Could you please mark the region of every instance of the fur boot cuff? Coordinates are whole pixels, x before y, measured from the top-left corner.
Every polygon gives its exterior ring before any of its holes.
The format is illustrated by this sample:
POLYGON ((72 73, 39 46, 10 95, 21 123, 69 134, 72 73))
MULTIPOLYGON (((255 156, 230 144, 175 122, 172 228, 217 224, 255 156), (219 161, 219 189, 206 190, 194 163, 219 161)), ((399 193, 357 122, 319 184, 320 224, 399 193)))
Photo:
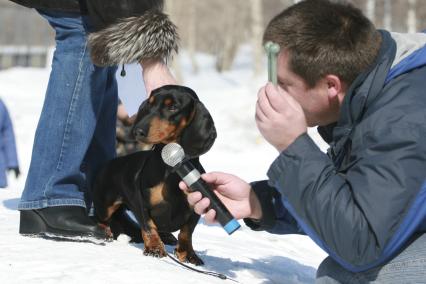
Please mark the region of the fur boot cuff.
POLYGON ((148 59, 163 59, 167 61, 173 53, 178 51, 178 44, 179 38, 177 32, 177 27, 169 20, 168 16, 161 12, 156 10, 152 10, 138 17, 131 17, 122 19, 106 28, 89 35, 88 42, 93 63, 99 66, 109 66, 137 62, 148 59))

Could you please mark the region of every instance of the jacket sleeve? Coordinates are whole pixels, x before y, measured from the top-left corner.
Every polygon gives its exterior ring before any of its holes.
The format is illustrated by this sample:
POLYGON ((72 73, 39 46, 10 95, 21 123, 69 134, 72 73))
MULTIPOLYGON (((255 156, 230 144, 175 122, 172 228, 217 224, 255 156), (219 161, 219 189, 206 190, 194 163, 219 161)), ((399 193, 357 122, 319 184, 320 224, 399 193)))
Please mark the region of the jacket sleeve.
POLYGON ((3 123, 1 129, 0 128, 1 134, 1 140, 2 148, 5 158, 5 164, 6 168, 15 168, 19 166, 18 162, 16 146, 15 138, 12 123, 9 114, 5 105, 0 101, 0 114, 3 116, 1 120, 3 123))
POLYGON ((259 200, 262 210, 262 218, 259 220, 248 218, 244 219, 245 224, 253 230, 258 231, 265 230, 271 233, 280 234, 304 234, 297 222, 284 206, 281 201, 281 195, 275 188, 270 186, 266 180, 251 183, 252 188, 259 200))
POLYGON ((91 22, 94 27, 94 32, 90 33, 88 43, 90 49, 92 60, 97 66, 109 66, 137 62, 144 60, 158 59, 167 60, 178 50, 178 43, 179 39, 176 26, 172 23, 167 15, 162 12, 163 5, 163 1, 159 0, 125 0, 121 1, 105 0, 87 0, 86 3, 88 12, 91 22))
MULTIPOLYGON (((275 160, 268 172, 271 183, 280 190, 284 205, 296 219, 304 231, 331 256, 346 268, 352 271, 362 271, 368 266, 375 263, 386 253, 390 256, 387 245, 401 225, 405 218, 420 208, 425 196, 415 204, 415 200, 419 195, 425 174, 425 163, 426 143, 417 143, 426 134, 415 128, 393 129, 389 128, 380 131, 373 129, 371 133, 365 133, 363 149, 352 149, 361 153, 343 171, 337 171, 330 158, 318 148, 307 134, 302 135, 275 160)), ((415 226, 414 219, 409 222, 409 226, 415 226)))

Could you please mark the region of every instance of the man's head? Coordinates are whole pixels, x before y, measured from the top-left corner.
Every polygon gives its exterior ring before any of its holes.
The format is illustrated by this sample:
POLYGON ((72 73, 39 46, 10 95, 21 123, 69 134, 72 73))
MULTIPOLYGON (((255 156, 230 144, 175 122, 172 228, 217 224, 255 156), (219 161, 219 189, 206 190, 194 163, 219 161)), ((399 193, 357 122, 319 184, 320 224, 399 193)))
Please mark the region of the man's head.
POLYGON ((337 120, 341 102, 347 88, 359 74, 366 70, 374 61, 380 47, 380 36, 373 24, 357 9, 349 4, 336 3, 325 0, 306 0, 290 7, 271 20, 264 33, 264 42, 271 41, 278 43, 281 48, 278 60, 278 79, 281 87, 296 99, 302 106, 309 126, 328 124, 337 120))

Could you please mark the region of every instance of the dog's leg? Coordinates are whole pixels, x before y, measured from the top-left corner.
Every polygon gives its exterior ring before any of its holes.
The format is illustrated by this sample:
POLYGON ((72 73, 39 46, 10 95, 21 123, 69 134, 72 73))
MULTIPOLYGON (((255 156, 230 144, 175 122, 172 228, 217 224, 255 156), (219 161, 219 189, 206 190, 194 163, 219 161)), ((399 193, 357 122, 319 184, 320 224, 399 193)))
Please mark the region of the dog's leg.
POLYGON ((124 206, 121 206, 111 217, 109 224, 115 240, 121 234, 125 234, 131 238, 130 242, 135 243, 142 243, 143 241, 141 234, 140 228, 139 224, 128 215, 124 206))
POLYGON ((144 255, 148 255, 156 257, 163 257, 167 256, 167 251, 166 253, 165 247, 159 235, 156 227, 151 218, 147 223, 148 227, 147 229, 141 229, 143 241, 144 241, 144 255))
POLYGON ((165 247, 160 237, 156 226, 151 218, 147 209, 144 205, 142 194, 138 189, 136 193, 134 202, 132 202, 132 211, 137 219, 141 227, 141 234, 143 239, 144 245, 144 255, 149 255, 157 257, 163 257, 167 256, 167 251, 166 253, 165 247))
POLYGON ((119 234, 113 232, 115 231, 111 229, 110 224, 111 217, 122 205, 122 200, 123 199, 119 198, 118 199, 110 204, 104 204, 103 202, 95 201, 94 199, 95 212, 99 225, 103 227, 107 233, 107 237, 116 239, 119 234))
POLYGON ((198 266, 199 265, 203 265, 204 263, 196 254, 193 248, 192 243, 192 235, 196 225, 200 217, 198 214, 193 213, 187 223, 183 225, 180 229, 178 237, 178 245, 175 251, 175 253, 181 262, 188 262, 198 266))

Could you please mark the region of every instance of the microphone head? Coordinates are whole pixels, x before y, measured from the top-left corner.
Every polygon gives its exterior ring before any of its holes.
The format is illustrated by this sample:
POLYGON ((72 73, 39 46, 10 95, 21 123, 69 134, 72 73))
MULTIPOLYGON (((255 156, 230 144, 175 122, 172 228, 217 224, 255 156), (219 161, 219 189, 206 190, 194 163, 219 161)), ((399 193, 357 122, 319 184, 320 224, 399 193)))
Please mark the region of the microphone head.
POLYGON ((176 143, 169 143, 163 147, 161 154, 161 156, 164 162, 168 165, 172 167, 176 166, 179 163, 184 159, 185 155, 183 148, 178 144, 176 143))

